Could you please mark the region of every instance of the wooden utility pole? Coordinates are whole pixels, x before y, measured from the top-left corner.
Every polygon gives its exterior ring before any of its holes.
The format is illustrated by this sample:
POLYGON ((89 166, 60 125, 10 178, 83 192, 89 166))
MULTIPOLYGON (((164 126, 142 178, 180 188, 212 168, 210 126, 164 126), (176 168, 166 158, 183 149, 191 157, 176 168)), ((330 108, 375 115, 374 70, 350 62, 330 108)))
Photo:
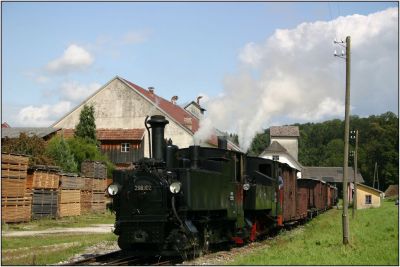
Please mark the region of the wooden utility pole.
POLYGON ((343 232, 343 244, 347 245, 349 242, 349 228, 348 205, 348 162, 349 140, 349 124, 350 102, 350 65, 351 61, 350 56, 350 40, 351 42, 350 36, 346 36, 346 84, 345 107, 345 118, 344 149, 344 153, 343 176, 343 212, 342 216, 343 232))
POLYGON ((355 130, 355 137, 354 135, 355 140, 355 144, 354 161, 354 190, 353 201, 352 218, 356 217, 355 216, 356 211, 357 207, 357 173, 358 175, 357 168, 358 150, 358 130, 355 130))
POLYGON ((347 245, 349 242, 349 228, 348 205, 348 170, 349 136, 349 124, 350 102, 350 67, 351 63, 350 50, 350 43, 351 39, 350 36, 346 36, 345 46, 343 41, 340 42, 334 41, 335 44, 338 44, 346 48, 346 53, 342 51, 341 55, 337 55, 335 50, 335 56, 342 58, 346 60, 346 77, 345 110, 345 120, 344 143, 344 153, 343 176, 343 212, 342 216, 343 238, 343 244, 347 245))
POLYGON ((377 162, 375 162, 374 173, 373 188, 375 188, 375 182, 377 179, 378 187, 378 191, 379 189, 379 184, 378 171, 378 167, 377 162))

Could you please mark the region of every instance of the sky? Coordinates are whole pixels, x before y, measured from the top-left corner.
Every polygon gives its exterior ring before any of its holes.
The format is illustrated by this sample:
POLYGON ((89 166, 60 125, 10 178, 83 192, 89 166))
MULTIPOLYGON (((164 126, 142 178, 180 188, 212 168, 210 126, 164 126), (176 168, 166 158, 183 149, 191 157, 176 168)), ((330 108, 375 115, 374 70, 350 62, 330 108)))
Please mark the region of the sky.
POLYGON ((48 127, 117 75, 144 88, 154 86, 156 94, 168 99, 178 94, 178 104, 184 105, 202 95, 201 103, 207 110, 199 135, 208 132, 210 126, 239 134, 241 143, 247 148, 254 134, 272 125, 312 122, 344 117, 345 73, 345 60, 332 55, 335 49, 340 55, 342 47, 333 44, 333 39, 343 40, 351 35, 351 113, 362 117, 391 111, 398 114, 398 2, 236 2, 223 3, 201 2, 168 3, 122 2, 2 2, 2 121, 14 127, 48 127))

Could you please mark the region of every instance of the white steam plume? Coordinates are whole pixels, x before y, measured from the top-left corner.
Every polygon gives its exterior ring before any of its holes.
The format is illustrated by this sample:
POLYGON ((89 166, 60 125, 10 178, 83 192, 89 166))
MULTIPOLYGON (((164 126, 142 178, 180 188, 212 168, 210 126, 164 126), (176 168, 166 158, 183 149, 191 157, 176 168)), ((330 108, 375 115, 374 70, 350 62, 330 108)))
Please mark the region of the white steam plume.
POLYGON ((240 66, 238 73, 225 78, 223 95, 205 103, 206 117, 200 122, 201 127, 196 135, 197 139, 206 139, 213 127, 226 131, 233 131, 238 133, 241 148, 246 151, 256 133, 264 128, 268 128, 272 123, 283 124, 298 122, 318 121, 334 118, 344 118, 345 62, 341 59, 333 57, 334 47, 332 43, 338 29, 346 29, 345 36, 350 35, 352 40, 352 56, 351 105, 355 114, 365 115, 397 109, 397 79, 398 75, 397 58, 398 11, 395 7, 366 16, 356 15, 341 17, 329 22, 319 21, 311 23, 303 23, 292 29, 277 30, 264 44, 248 43, 239 54, 240 66))

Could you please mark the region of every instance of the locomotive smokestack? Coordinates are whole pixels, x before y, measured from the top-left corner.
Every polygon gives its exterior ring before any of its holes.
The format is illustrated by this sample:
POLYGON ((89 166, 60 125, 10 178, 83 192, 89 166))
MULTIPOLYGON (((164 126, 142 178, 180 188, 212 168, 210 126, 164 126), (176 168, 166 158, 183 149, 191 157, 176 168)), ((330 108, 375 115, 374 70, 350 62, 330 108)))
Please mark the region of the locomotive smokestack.
POLYGON ((218 136, 218 148, 223 149, 227 149, 227 140, 225 136, 218 136))
POLYGON ((164 154, 165 144, 164 135, 164 131, 165 125, 169 123, 169 121, 165 119, 165 117, 161 115, 153 115, 148 122, 151 126, 152 132, 152 157, 157 160, 165 161, 164 154))

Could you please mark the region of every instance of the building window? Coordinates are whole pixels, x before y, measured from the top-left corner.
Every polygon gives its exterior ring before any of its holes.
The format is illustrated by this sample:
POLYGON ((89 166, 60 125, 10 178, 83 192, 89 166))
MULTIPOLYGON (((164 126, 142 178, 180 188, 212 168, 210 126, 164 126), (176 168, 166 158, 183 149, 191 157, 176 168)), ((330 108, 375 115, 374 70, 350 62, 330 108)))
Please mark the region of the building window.
POLYGON ((371 195, 366 195, 365 198, 365 204, 372 204, 372 199, 371 195))
POLYGON ((129 152, 130 150, 130 144, 128 143, 122 143, 121 146, 121 152, 129 152))
POLYGON ((273 161, 279 161, 279 155, 273 155, 272 157, 273 161))

